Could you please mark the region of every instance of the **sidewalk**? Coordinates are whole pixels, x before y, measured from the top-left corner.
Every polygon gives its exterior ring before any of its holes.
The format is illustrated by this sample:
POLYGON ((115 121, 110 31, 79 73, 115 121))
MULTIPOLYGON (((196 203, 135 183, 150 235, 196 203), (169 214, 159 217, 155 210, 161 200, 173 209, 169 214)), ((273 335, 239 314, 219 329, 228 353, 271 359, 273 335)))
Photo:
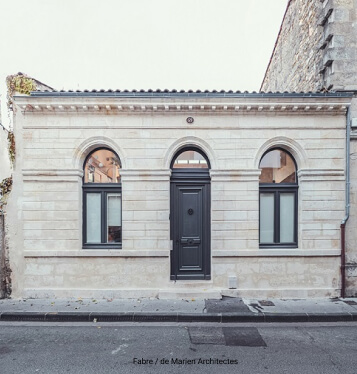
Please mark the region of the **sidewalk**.
POLYGON ((56 322, 60 321, 105 322, 237 322, 324 322, 357 321, 357 298, 341 299, 258 299, 247 299, 223 297, 223 300, 189 300, 129 299, 24 299, 0 299, 0 321, 39 321, 56 322))

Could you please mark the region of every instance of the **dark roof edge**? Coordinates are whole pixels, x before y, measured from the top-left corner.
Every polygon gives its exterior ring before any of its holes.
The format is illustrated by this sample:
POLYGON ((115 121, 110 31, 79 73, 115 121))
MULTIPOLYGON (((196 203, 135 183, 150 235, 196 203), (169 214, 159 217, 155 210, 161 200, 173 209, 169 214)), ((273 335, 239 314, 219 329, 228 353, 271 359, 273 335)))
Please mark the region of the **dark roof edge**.
POLYGON ((333 97, 337 98, 346 97, 352 97, 355 95, 350 91, 328 92, 258 92, 250 92, 216 91, 204 92, 198 91, 194 92, 180 91, 182 92, 172 91, 118 91, 52 91, 37 91, 31 92, 31 97, 79 97, 116 98, 265 98, 263 97, 270 98, 306 98, 310 97, 312 98, 333 97))
POLYGON ((270 57, 270 59, 266 69, 259 91, 261 91, 270 66, 272 62, 277 46, 282 30, 285 19, 292 0, 289 0, 282 20, 278 34, 276 39, 272 53, 270 57))

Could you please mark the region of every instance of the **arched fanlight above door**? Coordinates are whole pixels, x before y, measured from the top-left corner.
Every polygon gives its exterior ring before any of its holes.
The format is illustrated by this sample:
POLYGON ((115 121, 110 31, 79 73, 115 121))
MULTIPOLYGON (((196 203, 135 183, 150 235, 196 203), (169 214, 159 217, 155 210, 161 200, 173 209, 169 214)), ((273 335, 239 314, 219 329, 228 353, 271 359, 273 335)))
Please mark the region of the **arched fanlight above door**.
POLYGON ((209 169, 210 167, 209 161, 205 155, 199 150, 194 148, 185 148, 177 152, 171 164, 171 169, 209 169))

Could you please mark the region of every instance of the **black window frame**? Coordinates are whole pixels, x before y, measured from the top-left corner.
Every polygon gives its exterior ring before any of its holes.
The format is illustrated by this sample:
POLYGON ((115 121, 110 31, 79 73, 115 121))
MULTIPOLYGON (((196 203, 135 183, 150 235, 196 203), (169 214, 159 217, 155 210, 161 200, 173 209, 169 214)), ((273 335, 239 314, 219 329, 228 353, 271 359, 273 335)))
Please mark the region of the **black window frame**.
POLYGON ((260 162, 266 154, 272 151, 277 150, 283 151, 289 155, 293 161, 295 166, 295 183, 259 183, 259 248, 298 248, 298 187, 297 165, 293 156, 286 150, 282 148, 271 148, 262 155, 260 162), (280 195, 285 193, 294 193, 294 240, 291 242, 280 242, 280 195), (274 196, 274 243, 262 243, 260 237, 261 230, 260 227, 261 222, 260 215, 260 202, 262 193, 272 193, 274 196))
MULTIPOLYGON (((105 183, 95 183, 89 182, 85 183, 85 176, 83 173, 82 184, 83 211, 82 220, 82 249, 122 249, 122 235, 123 231, 122 216, 122 187, 121 182, 105 183), (101 193, 101 243, 87 243, 87 193, 101 193), (116 243, 106 243, 107 231, 107 195, 113 193, 120 194, 121 198, 121 209, 120 213, 121 221, 121 241, 116 243)), ((114 153, 118 158, 121 170, 121 166, 120 159, 116 153, 111 148, 100 147, 89 153, 84 162, 83 166, 83 170, 85 170, 85 166, 90 156, 95 152, 101 150, 108 150, 114 153)))

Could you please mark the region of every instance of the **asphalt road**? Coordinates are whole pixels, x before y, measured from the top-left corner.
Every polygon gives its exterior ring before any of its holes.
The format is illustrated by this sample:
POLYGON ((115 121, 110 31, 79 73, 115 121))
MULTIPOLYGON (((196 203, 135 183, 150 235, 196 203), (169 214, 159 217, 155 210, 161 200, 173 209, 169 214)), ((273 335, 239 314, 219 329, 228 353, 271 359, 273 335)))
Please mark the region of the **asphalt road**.
POLYGON ((284 373, 302 374, 357 373, 357 323, 297 324, 168 324, 66 323, 55 324, 33 323, 4 323, 0 324, 0 373, 12 374, 43 373, 49 374, 66 373, 132 373, 232 373, 277 374, 284 373))

